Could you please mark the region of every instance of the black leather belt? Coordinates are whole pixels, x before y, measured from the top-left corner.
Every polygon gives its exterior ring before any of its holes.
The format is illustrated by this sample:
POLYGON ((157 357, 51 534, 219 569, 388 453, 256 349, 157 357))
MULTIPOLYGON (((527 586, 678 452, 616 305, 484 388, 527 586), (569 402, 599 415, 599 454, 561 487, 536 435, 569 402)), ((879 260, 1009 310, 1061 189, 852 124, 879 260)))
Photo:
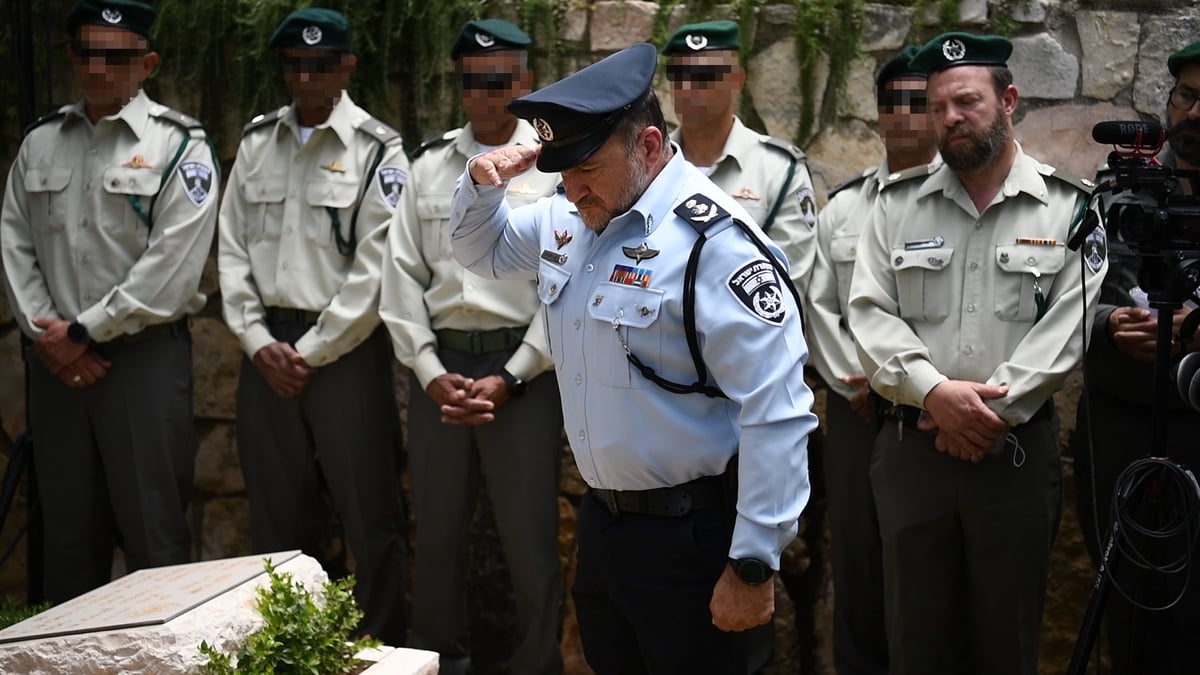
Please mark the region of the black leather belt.
POLYGON ((105 342, 97 343, 102 348, 112 348, 142 342, 160 337, 186 334, 189 330, 188 320, 184 318, 173 322, 150 325, 136 333, 119 335, 105 342))
POLYGON ((265 309, 267 322, 274 324, 296 324, 307 325, 316 324, 321 312, 291 308, 273 307, 266 307, 265 309))
POLYGON ((614 516, 624 513, 679 517, 696 510, 720 508, 725 505, 726 497, 725 476, 707 476, 676 486, 636 491, 622 491, 591 488, 589 492, 593 498, 614 516))
POLYGON ((440 348, 448 348, 478 356, 484 354, 508 351, 520 346, 528 327, 514 327, 483 331, 467 331, 452 329, 441 329, 434 331, 440 348))
MULTIPOLYGON (((914 406, 898 405, 883 410, 884 417, 901 423, 910 428, 917 428, 920 417, 923 410, 914 406)), ((1050 418, 1054 410, 1053 399, 1046 401, 1024 424, 1046 420, 1050 418)))

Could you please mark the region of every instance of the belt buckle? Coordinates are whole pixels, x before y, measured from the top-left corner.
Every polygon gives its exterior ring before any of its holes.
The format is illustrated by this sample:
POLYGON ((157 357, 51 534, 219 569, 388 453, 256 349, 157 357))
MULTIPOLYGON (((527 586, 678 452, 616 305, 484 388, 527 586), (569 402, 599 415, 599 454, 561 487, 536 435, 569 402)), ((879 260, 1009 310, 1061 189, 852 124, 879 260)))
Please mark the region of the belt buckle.
POLYGON ((611 515, 616 516, 620 513, 618 506, 615 492, 610 490, 592 489, 592 495, 611 515))

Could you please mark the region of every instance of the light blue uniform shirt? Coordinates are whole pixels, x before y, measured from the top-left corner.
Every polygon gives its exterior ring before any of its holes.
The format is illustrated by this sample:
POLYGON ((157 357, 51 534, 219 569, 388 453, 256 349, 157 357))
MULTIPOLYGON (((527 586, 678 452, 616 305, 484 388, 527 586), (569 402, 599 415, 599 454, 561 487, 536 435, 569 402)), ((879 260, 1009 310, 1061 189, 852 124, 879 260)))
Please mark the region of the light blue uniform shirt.
MULTIPOLYGON (((629 211, 615 218, 599 236, 587 228, 563 193, 511 211, 504 200, 504 190, 476 184, 464 172, 452 201, 450 223, 455 257, 474 273, 490 278, 536 278, 563 403, 564 425, 582 477, 593 488, 641 490, 681 484, 700 477, 723 474, 730 459, 739 454, 738 511, 730 553, 732 558, 757 558, 777 569, 781 551, 795 535, 797 519, 808 498, 807 439, 818 423, 812 411, 813 395, 802 379, 807 349, 794 299, 755 246, 720 209, 751 224, 745 210, 676 153, 629 211), (626 360, 625 344, 640 360, 668 380, 689 385, 697 378, 685 337, 682 298, 685 267, 697 233, 689 221, 710 219, 696 283, 695 317, 700 348, 710 379, 729 399, 668 392, 645 378, 626 360), (681 207, 688 219, 674 213, 681 207)), ((753 224, 760 240, 769 241, 753 224)), ((780 260, 779 248, 768 244, 780 260)))

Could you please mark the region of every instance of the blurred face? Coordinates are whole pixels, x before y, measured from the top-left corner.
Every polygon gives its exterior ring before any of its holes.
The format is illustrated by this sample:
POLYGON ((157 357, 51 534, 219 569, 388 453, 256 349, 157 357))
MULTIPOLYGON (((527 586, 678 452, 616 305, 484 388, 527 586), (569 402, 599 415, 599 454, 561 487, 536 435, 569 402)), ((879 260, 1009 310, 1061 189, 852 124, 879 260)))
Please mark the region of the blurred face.
POLYGON ((1001 154, 1011 137, 1010 116, 1015 109, 1017 98, 1016 87, 1009 85, 1001 98, 997 97, 989 70, 980 66, 957 66, 933 73, 929 76, 927 84, 931 120, 938 139, 939 150, 945 163, 956 172, 970 172, 985 168, 1001 154))
POLYGON ((357 63, 355 56, 323 49, 299 48, 280 49, 278 55, 284 81, 290 95, 299 108, 325 107, 337 102, 357 63))
POLYGON ((666 67, 666 74, 672 85, 674 109, 682 120, 695 122, 732 116, 735 97, 744 88, 745 74, 738 61, 738 53, 734 50, 713 50, 690 55, 672 55, 666 67))
POLYGON ((1200 93, 1200 64, 1193 64, 1183 66, 1169 97, 1167 111, 1169 144, 1179 158, 1193 166, 1200 166, 1200 102, 1196 101, 1200 93))
POLYGON ((459 57, 456 72, 463 108, 470 122, 477 132, 490 130, 495 127, 511 123, 511 117, 505 108, 511 100, 530 93, 532 84, 532 74, 526 67, 526 53, 516 50, 503 50, 459 57))
POLYGON ((118 110, 136 95, 157 64, 159 57, 157 53, 149 51, 146 39, 130 31, 108 26, 81 25, 69 47, 71 66, 89 108, 109 114, 118 110))
MULTIPOLYGON (((623 139, 613 134, 599 150, 581 164, 562 171, 561 176, 568 200, 576 206, 586 226, 595 231, 602 231, 613 218, 628 211, 649 185, 649 161, 640 141, 631 150, 623 139)), ((639 136, 640 140, 648 133, 658 136, 661 145, 661 134, 657 129, 647 128, 639 136)))
POLYGON ((934 147, 937 143, 928 111, 925 77, 903 76, 884 83, 878 102, 879 126, 888 153, 924 150, 934 147))

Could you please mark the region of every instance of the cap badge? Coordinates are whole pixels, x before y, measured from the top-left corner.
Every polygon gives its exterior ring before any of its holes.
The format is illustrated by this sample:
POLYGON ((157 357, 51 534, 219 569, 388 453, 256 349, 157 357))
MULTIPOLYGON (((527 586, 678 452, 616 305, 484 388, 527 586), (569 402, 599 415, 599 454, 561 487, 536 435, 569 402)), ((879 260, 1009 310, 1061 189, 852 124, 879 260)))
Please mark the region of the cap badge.
POLYGON ((323 35, 321 28, 315 25, 310 25, 302 31, 301 37, 305 44, 310 45, 314 45, 318 44, 322 41, 323 35))
POLYGON ((107 22, 111 24, 117 24, 121 23, 123 16, 119 10, 112 8, 105 8, 101 13, 101 17, 107 22))
POLYGON ((966 48, 963 42, 957 39, 949 39, 944 42, 942 46, 942 52, 944 57, 949 61, 957 61, 963 59, 966 54, 966 48))
POLYGON ((490 48, 495 44, 495 40, 493 36, 482 32, 477 32, 475 35, 475 39, 478 45, 484 48, 490 48))
POLYGON ((533 125, 540 138, 543 142, 550 142, 554 140, 554 133, 552 128, 548 122, 541 118, 535 118, 533 121, 533 125))
POLYGON ((703 35, 688 34, 685 38, 685 42, 688 47, 693 50, 696 51, 702 50, 708 46, 708 38, 703 35))

